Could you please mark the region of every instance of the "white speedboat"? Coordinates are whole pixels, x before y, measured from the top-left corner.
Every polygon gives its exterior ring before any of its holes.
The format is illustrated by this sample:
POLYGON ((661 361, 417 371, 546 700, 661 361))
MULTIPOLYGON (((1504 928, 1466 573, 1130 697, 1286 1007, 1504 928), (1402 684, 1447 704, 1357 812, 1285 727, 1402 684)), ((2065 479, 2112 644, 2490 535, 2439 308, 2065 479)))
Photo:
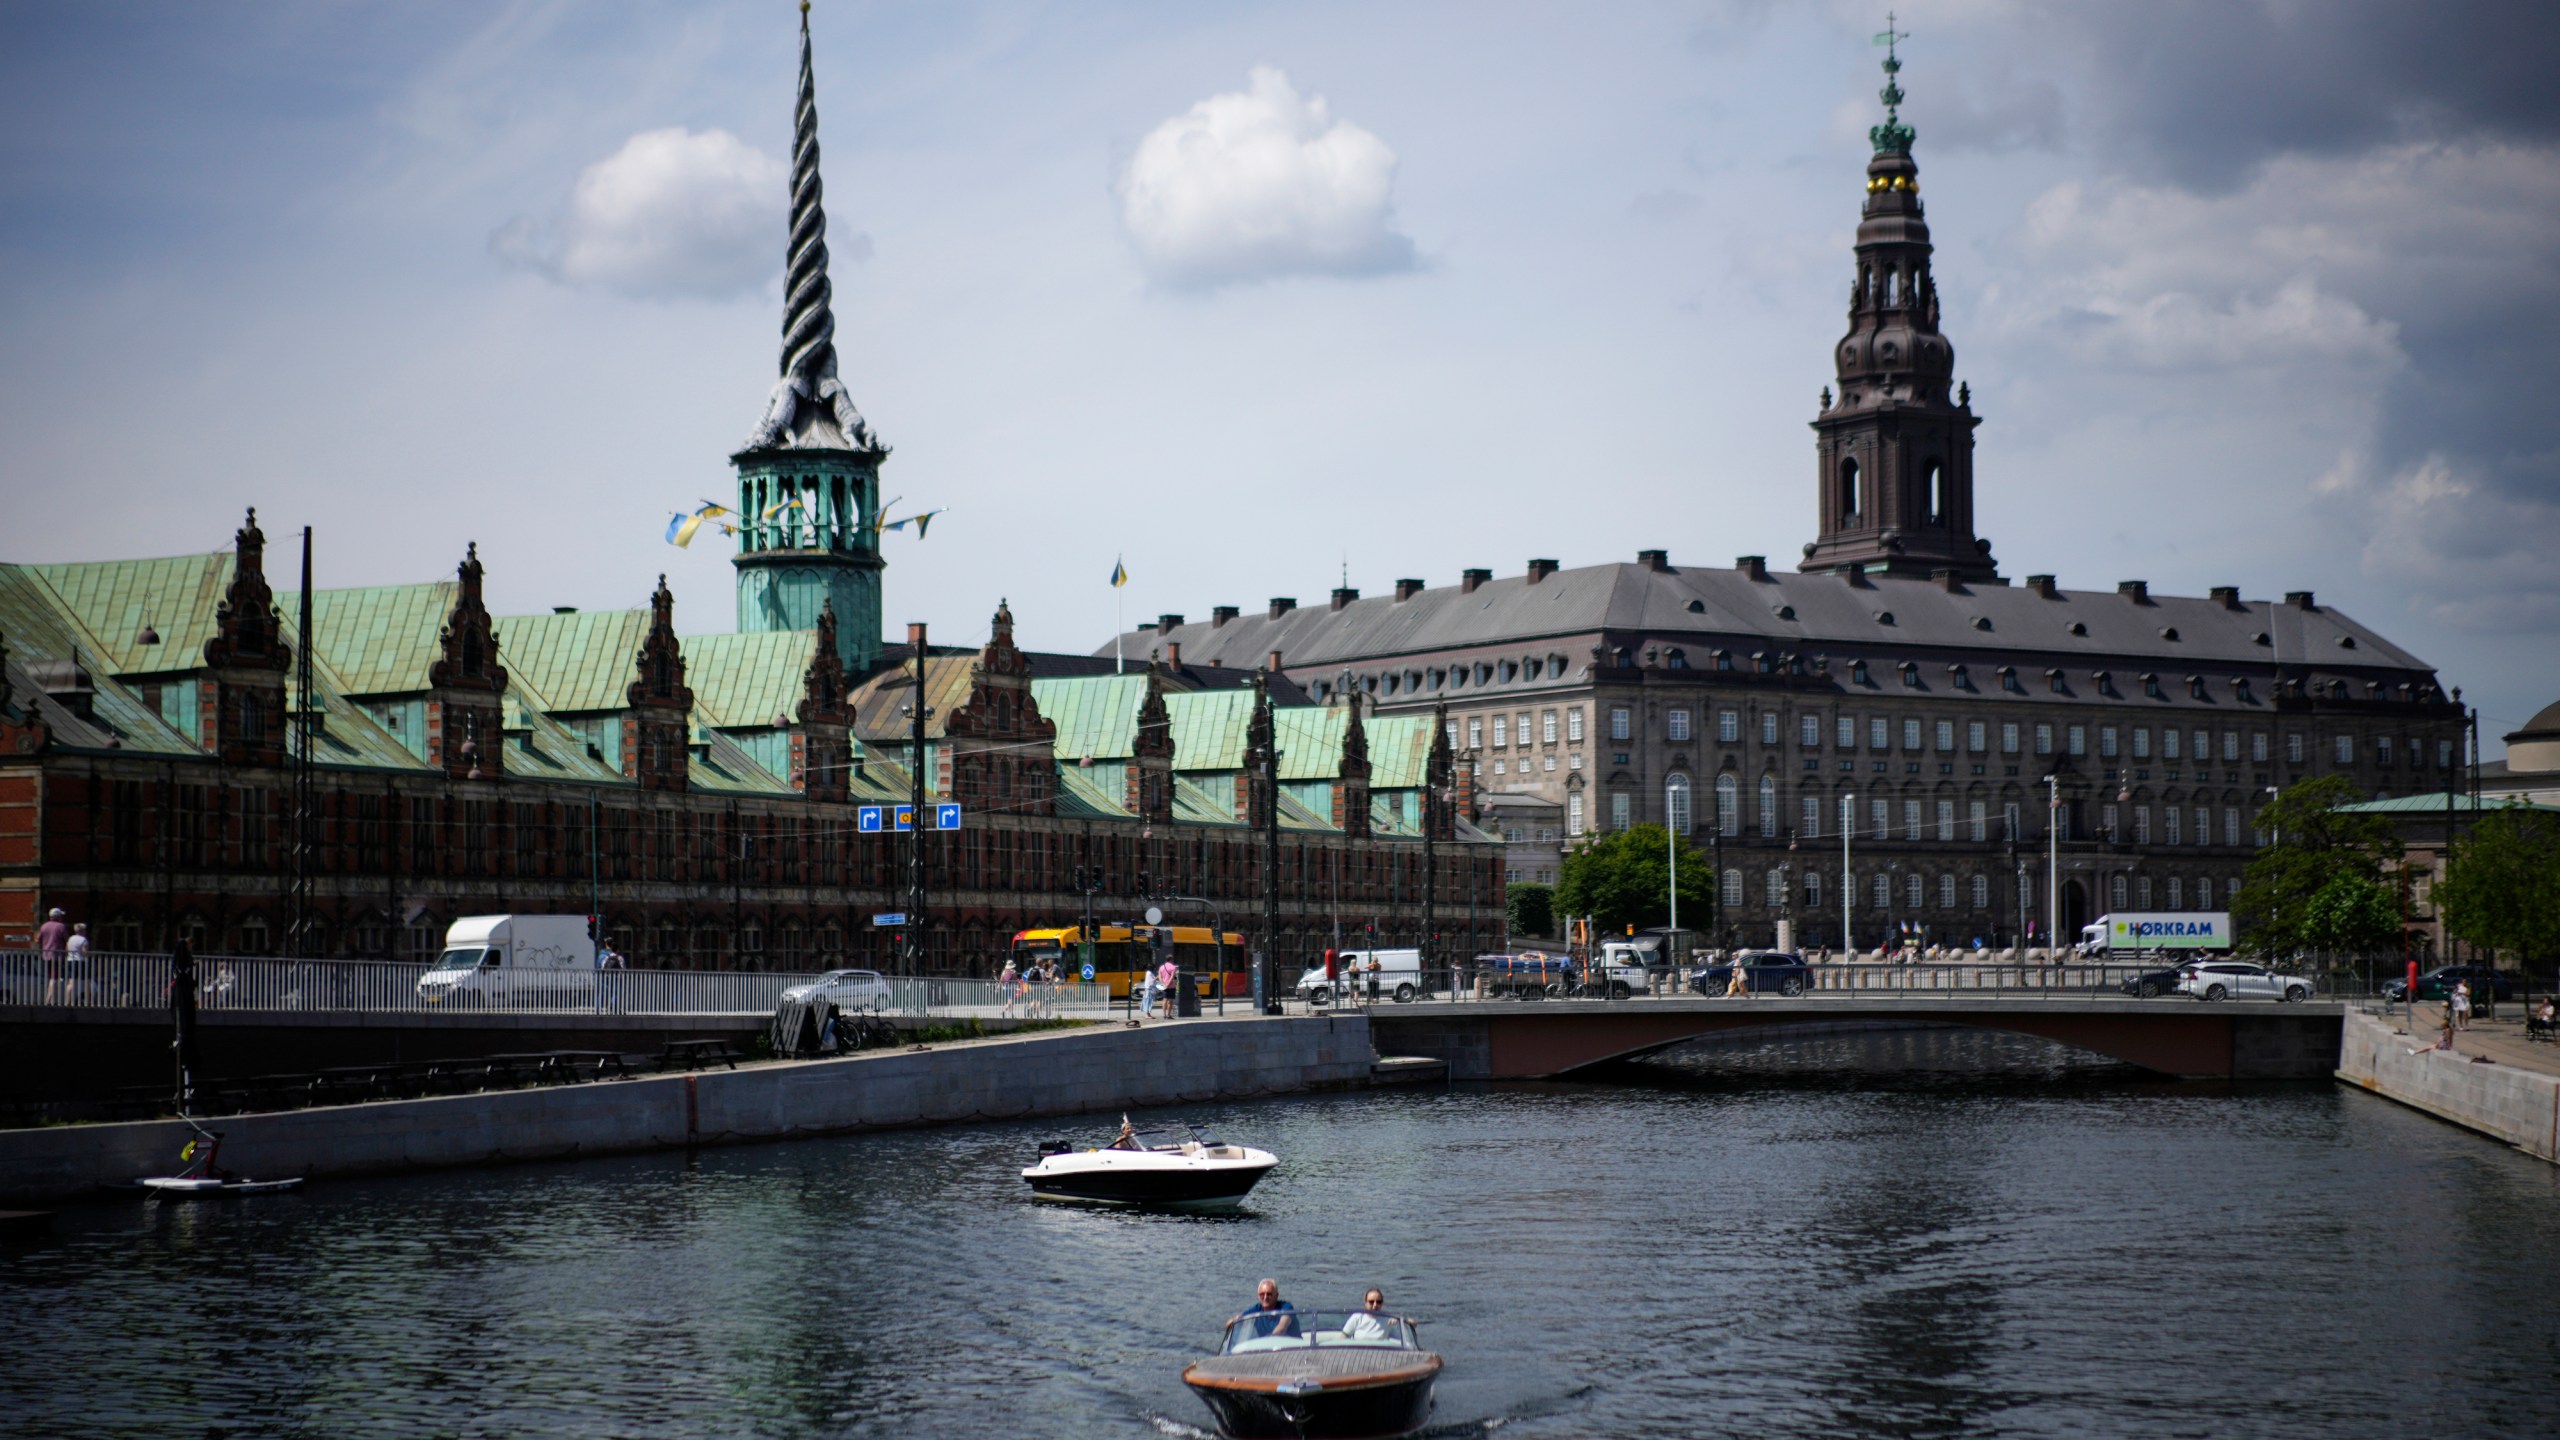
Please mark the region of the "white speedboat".
POLYGON ((1278 1163, 1268 1151, 1226 1143, 1195 1127, 1137 1130, 1124 1119, 1120 1136, 1108 1147, 1078 1150, 1058 1141, 1043 1146, 1041 1161, 1021 1172, 1036 1199, 1109 1206, 1198 1210, 1231 1208, 1241 1202, 1261 1177, 1278 1163))

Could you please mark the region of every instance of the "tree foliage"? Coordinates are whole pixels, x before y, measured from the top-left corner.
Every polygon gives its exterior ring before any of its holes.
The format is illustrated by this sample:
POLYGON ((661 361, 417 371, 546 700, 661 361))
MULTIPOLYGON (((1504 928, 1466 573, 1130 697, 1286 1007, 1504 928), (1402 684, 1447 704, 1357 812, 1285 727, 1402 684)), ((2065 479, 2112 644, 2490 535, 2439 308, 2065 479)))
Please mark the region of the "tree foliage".
POLYGON ((2523 964, 2560 946, 2560 816, 2512 806, 2484 812, 2470 827, 2468 835, 2457 845, 2446 876, 2435 892, 2450 933, 2483 948, 2512 955, 2523 964))
MULTIPOLYGON (((1604 933, 1622 933, 1626 926, 1653 927, 1669 922, 1670 832, 1663 826, 1641 825, 1603 836, 1589 838, 1565 857, 1554 897, 1555 907, 1566 915, 1592 915, 1604 933)), ((1705 929, 1711 921, 1714 878, 1709 861, 1692 843, 1679 841, 1678 878, 1682 921, 1690 928, 1705 929)))
POLYGON ((1508 885, 1506 895, 1509 932, 1514 936, 1548 937, 1555 933, 1555 888, 1546 884, 1530 882, 1518 882, 1508 885))
MULTIPOLYGON (((2254 824, 2271 838, 2250 861, 2232 911, 2240 948, 2252 954, 2281 958, 2309 951, 2353 952, 2380 947, 2398 935, 2398 906, 2392 901, 2393 924, 2384 941, 2368 941, 2361 930, 2313 932, 2314 900, 2342 876, 2391 892, 2380 882, 2384 863, 2402 850, 2392 823, 2384 816, 2347 813, 2340 808, 2365 798, 2343 776, 2322 776, 2289 786, 2259 811, 2254 824), (2354 946, 2322 943, 2350 932, 2358 938, 2354 946)), ((2333 892, 2320 914, 2342 923, 2361 915, 2362 893, 2350 887, 2333 892)))
POLYGON ((2394 887, 2363 875, 2341 869, 2313 894, 2304 905, 2301 929, 2302 938, 2314 951, 2342 955, 2368 955, 2397 946, 2403 926, 2399 894, 2394 887))

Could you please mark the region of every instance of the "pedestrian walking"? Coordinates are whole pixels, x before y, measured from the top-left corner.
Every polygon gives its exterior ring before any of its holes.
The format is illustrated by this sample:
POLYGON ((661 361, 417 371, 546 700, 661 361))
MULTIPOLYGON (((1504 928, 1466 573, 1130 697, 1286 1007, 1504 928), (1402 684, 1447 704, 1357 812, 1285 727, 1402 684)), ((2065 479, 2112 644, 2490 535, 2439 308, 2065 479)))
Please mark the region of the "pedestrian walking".
POLYGON ((1000 1015, 1004 1018, 1013 1018, 1017 987, 1017 972, 1014 962, 1008 958, 1001 969, 998 980, 1001 1003, 1000 1015))
POLYGON ((608 937, 598 951, 600 1005, 618 1013, 622 1005, 622 989, 621 972, 627 968, 625 959, 608 937))
POLYGON ((73 926, 71 934, 66 942, 64 964, 66 993, 64 1004, 79 1004, 83 994, 90 990, 88 978, 90 942, 87 924, 83 922, 73 926))
POLYGON ((1156 1018, 1156 1012, 1159 995, 1159 983, 1155 970, 1144 971, 1143 990, 1144 1000, 1141 1012, 1148 1018, 1156 1018))
POLYGON ((44 978, 43 1004, 65 1003, 61 1000, 65 952, 71 931, 64 909, 56 907, 51 909, 45 922, 37 928, 36 943, 44 978))
POLYGON ((2452 1022, 2455 1028, 2466 1030, 2470 1027, 2470 1019, 2472 1007, 2470 991, 2467 980, 2457 979, 2450 998, 2452 1022))

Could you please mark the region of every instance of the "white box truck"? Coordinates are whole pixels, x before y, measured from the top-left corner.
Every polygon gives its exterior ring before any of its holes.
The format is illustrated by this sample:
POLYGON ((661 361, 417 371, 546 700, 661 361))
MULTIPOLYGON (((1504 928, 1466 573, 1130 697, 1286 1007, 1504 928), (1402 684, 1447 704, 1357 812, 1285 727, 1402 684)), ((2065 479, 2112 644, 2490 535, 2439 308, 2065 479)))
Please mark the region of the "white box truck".
POLYGON ((584 916, 507 914, 459 918, 449 928, 442 956, 415 987, 422 1001, 442 1007, 592 1008, 597 996, 596 950, 584 916))
POLYGON ((2158 951, 2228 953, 2232 947, 2232 931, 2228 912, 2129 912, 2105 914, 2083 929, 2078 951, 2085 957, 2128 955, 2158 951))
POLYGON ((1343 950, 1338 957, 1337 980, 1329 981, 1321 965, 1309 968, 1295 986, 1300 997, 1313 1005, 1329 1005, 1346 986, 1355 986, 1358 997, 1386 999, 1401 1003, 1430 994, 1422 972, 1418 949, 1343 950), (1369 968, 1374 959, 1377 969, 1369 968))

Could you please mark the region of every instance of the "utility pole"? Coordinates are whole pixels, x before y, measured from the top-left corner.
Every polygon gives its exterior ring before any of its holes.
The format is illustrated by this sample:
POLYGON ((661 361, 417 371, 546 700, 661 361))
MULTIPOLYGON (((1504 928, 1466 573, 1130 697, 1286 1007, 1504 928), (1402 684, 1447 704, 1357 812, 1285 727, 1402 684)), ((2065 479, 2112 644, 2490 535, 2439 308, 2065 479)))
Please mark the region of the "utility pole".
POLYGON ((909 642, 914 654, 914 684, 909 708, 911 744, 911 791, 909 849, 909 893, 906 914, 910 974, 925 974, 930 963, 929 935, 926 927, 927 881, 926 830, 928 818, 926 780, 926 731, 930 709, 926 702, 927 625, 923 622, 911 622, 908 627, 909 642))
POLYGON ((2058 847, 2059 827, 2058 772, 2046 776, 2048 788, 2048 911, 2047 946, 2049 960, 2058 938, 2058 847))
POLYGON ((1856 810, 1856 796, 1853 792, 1843 796, 1841 818, 1843 865, 1840 880, 1841 909, 1843 924, 1842 950, 1844 962, 1855 953, 1852 935, 1852 910, 1854 895, 1851 846, 1856 810))
POLYGON ((314 700, 312 562, 312 528, 306 525, 302 533, 300 590, 297 609, 298 647, 295 657, 295 693, 289 731, 292 741, 290 786, 294 828, 290 855, 288 951, 297 958, 311 958, 311 899, 315 797, 313 769, 317 713, 314 700))

